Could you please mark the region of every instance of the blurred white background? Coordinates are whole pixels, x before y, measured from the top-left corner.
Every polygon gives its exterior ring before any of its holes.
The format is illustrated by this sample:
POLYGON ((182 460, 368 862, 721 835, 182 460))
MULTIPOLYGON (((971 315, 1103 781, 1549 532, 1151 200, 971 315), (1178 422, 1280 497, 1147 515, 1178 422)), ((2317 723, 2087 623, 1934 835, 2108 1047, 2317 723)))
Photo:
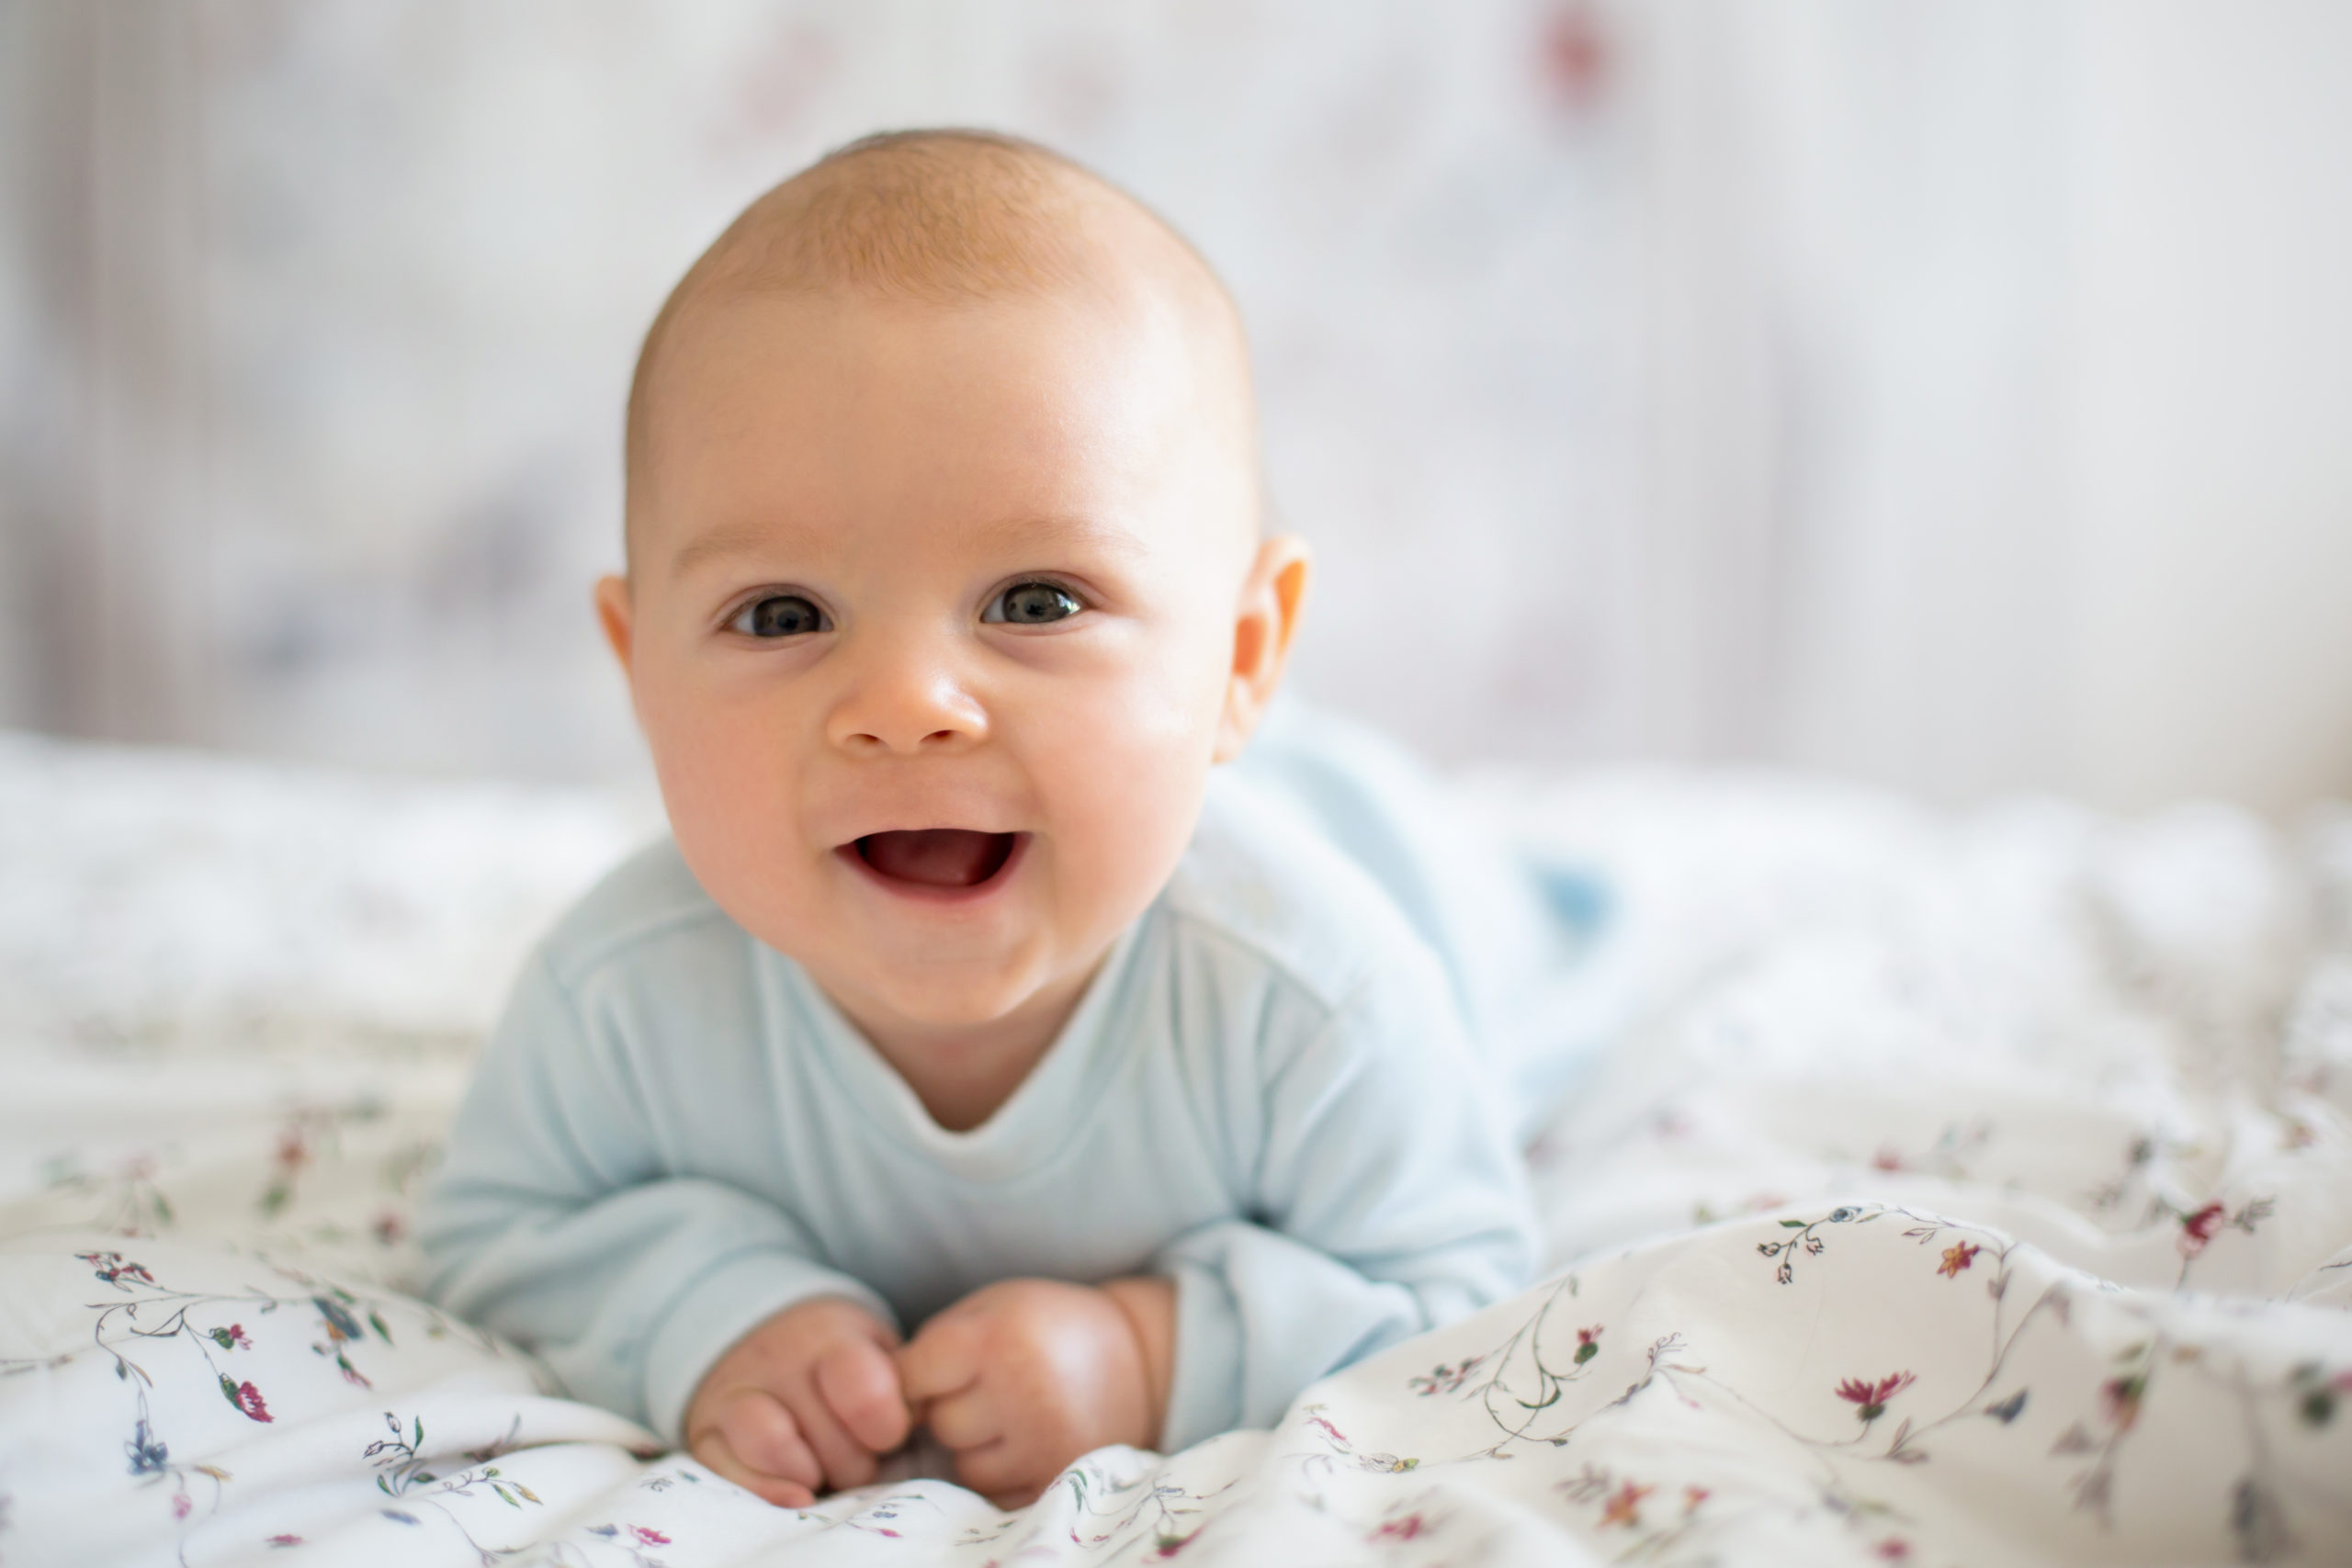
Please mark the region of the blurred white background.
POLYGON ((2352 7, 2326 0, 0 0, 0 724, 423 770, 592 779, 637 776, 637 742, 588 615, 588 581, 617 558, 619 413, 636 341, 673 278, 743 201, 827 147, 880 127, 970 122, 1033 134, 1099 167, 1171 217, 1228 277, 1254 332, 1277 500, 1325 567, 1297 678, 1446 758, 1762 760, 1857 773, 1944 800, 2050 787, 2121 807, 2212 794, 2281 811, 2352 786, 2352 7))

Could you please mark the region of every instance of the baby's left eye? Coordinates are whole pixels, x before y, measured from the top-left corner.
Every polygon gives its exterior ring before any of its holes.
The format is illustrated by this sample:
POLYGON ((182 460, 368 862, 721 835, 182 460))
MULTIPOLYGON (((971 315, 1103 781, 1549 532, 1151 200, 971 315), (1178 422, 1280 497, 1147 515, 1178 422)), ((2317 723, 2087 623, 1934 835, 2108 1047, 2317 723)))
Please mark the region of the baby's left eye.
POLYGON ((1035 625, 1052 623, 1077 615, 1084 606, 1070 592, 1050 582, 1033 581, 1017 584, 1003 591, 989 604, 981 618, 984 623, 1035 625))

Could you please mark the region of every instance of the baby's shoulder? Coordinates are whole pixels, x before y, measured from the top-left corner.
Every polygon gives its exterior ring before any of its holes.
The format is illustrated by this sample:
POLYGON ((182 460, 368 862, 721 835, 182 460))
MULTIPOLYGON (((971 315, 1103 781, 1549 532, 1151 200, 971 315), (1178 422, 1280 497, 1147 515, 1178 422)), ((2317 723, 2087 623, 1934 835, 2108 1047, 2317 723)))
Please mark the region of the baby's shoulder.
POLYGON ((573 989, 600 975, 642 967, 691 953, 739 953, 743 943, 741 929, 709 898, 686 865, 673 840, 665 834, 613 868, 560 919, 542 943, 541 953, 556 981, 573 989))
POLYGON ((1263 966, 1273 979, 1306 994, 1327 1010, 1340 1006, 1376 976, 1425 971, 1442 986, 1434 958, 1382 887, 1297 808, 1241 777, 1223 771, 1213 776, 1199 826, 1168 887, 1163 903, 1182 942, 1214 947, 1239 963, 1263 966))

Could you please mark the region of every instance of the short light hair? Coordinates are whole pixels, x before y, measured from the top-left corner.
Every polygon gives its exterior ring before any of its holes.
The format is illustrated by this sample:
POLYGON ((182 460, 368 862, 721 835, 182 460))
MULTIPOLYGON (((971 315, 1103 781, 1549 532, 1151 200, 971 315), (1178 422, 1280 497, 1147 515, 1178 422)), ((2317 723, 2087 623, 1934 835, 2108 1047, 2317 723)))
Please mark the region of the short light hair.
POLYGON ((1062 155, 1021 138, 983 130, 933 128, 880 133, 842 146, 755 199, 693 265, 671 293, 646 334, 629 389, 627 444, 628 533, 635 538, 653 375, 680 317, 700 299, 728 294, 845 291, 891 299, 949 305, 1010 296, 1040 295, 1102 285, 1102 241, 1114 231, 1148 235, 1158 278, 1232 334, 1247 375, 1238 312, 1212 269, 1170 226, 1129 194, 1062 155))

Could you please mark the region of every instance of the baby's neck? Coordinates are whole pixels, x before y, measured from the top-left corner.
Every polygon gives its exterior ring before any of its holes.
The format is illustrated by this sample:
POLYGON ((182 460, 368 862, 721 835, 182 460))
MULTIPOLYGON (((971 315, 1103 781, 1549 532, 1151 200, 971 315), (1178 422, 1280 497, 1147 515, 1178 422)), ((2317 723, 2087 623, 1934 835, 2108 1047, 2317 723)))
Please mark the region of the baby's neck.
POLYGON ((966 1132, 983 1124, 1012 1097, 1057 1039, 1092 979, 1092 971, 1040 991, 1011 1014, 977 1025, 938 1026, 911 1021, 837 996, 832 999, 915 1094, 933 1122, 949 1132, 966 1132))

